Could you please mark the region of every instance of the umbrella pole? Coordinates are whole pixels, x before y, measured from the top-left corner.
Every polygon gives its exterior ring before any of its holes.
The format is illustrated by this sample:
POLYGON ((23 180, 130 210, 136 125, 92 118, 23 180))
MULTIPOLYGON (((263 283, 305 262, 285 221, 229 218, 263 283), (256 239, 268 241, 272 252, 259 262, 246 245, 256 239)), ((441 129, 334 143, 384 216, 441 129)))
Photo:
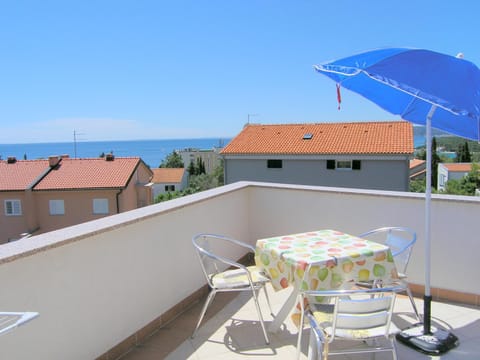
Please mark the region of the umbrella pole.
POLYGON ((431 193, 432 187, 431 183, 432 169, 432 132, 431 121, 436 108, 433 104, 426 118, 426 178, 425 201, 425 280, 424 303, 424 334, 431 334, 431 303, 432 299, 430 285, 431 257, 431 239, 430 235, 431 225, 431 217, 430 213, 431 207, 431 193))
POLYGON ((431 248, 430 243, 430 233, 431 227, 430 220, 431 204, 432 148, 432 130, 431 121, 437 106, 432 105, 426 120, 426 178, 425 201, 425 278, 424 307, 423 324, 416 324, 404 330, 397 334, 396 338, 403 343, 421 352, 429 354, 438 355, 443 353, 459 345, 458 338, 453 334, 445 330, 433 328, 431 326, 431 303, 432 299, 430 285, 431 248))

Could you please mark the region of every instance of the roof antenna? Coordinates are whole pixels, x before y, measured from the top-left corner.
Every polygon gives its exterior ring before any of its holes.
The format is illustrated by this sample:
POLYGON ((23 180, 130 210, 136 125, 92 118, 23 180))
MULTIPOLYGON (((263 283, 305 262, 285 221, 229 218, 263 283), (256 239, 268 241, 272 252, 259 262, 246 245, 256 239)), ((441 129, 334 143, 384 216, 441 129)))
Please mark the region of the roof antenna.
POLYGON ((460 59, 464 59, 464 54, 461 52, 457 54, 456 57, 456 58, 460 59))
POLYGON ((247 117, 247 124, 245 125, 249 125, 250 123, 250 117, 259 116, 259 114, 248 114, 247 117))

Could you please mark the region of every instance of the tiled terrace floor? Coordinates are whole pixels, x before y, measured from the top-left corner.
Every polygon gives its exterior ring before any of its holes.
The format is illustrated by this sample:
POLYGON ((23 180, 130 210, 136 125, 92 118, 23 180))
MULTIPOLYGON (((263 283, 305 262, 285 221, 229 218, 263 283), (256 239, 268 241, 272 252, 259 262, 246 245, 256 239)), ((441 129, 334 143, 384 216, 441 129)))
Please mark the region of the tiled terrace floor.
MULTIPOLYGON (((258 323, 254 304, 249 293, 219 293, 216 297, 195 339, 189 339, 193 330, 203 304, 198 303, 148 339, 146 343, 137 347, 120 359, 122 360, 193 359, 197 360, 210 359, 295 359, 296 351, 297 329, 289 319, 278 333, 270 334, 270 345, 265 345, 262 333, 258 323)), ((430 356, 422 354, 397 342, 398 359, 480 359, 480 308, 478 307, 446 303, 432 302, 432 324, 438 324, 452 331, 460 340, 460 346, 440 356, 430 356)), ((414 321, 410 304, 407 297, 399 296, 396 305, 394 319, 399 328, 404 328, 414 321)), ((281 306, 288 295, 288 290, 276 292, 269 288, 273 311, 277 311, 281 306)), ((306 328, 303 335, 302 359, 306 359, 307 349, 308 329, 306 328)), ((349 359, 370 359, 370 355, 364 356, 336 356, 331 358, 340 360, 349 359)), ((259 301, 265 314, 269 311, 262 292, 259 301)), ((377 355, 376 360, 391 359, 391 355, 387 353, 377 355)), ((273 320, 269 315, 265 315, 267 326, 273 320)), ((419 309, 423 309, 423 303, 419 300, 417 304, 419 309)))

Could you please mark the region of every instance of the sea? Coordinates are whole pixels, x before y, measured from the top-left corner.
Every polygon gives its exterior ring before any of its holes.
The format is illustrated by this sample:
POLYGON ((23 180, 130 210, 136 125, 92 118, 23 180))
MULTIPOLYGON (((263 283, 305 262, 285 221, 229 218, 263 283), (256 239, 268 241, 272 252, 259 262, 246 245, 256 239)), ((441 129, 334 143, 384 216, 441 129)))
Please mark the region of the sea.
POLYGON ((193 149, 210 150, 216 147, 224 147, 232 138, 196 138, 193 139, 151 140, 100 141, 82 141, 43 143, 0 144, 0 159, 6 160, 7 158, 12 156, 20 160, 26 159, 30 160, 37 159, 45 159, 53 155, 68 155, 72 158, 87 158, 98 157, 102 154, 107 154, 111 153, 118 157, 139 157, 148 165, 152 168, 159 167, 163 160, 175 150, 193 149))
MULTIPOLYGON (((107 154, 111 153, 118 157, 139 157, 148 165, 152 168, 159 167, 163 160, 175 150, 192 149, 210 150, 216 147, 224 148, 231 140, 231 138, 195 138, 191 139, 135 140, 113 141, 80 141, 45 143, 1 144, 0 145, 0 159, 4 160, 11 156, 15 157, 19 160, 45 159, 53 155, 68 155, 72 158, 87 158, 98 157, 102 154, 107 154)), ((425 137, 423 132, 414 131, 414 147, 425 145, 425 137)))

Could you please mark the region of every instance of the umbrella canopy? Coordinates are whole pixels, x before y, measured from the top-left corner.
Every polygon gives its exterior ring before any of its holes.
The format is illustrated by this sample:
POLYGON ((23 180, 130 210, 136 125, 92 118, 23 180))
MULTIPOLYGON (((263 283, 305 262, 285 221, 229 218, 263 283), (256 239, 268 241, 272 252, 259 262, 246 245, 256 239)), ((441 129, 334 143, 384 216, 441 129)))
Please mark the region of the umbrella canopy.
POLYGON ((467 60, 427 50, 399 48, 389 48, 370 51, 331 62, 314 66, 317 71, 331 78, 341 86, 357 93, 372 101, 388 112, 399 115, 404 119, 420 125, 426 125, 427 115, 433 104, 437 107, 435 115, 432 119, 432 127, 463 137, 474 140, 480 140, 479 124, 480 120, 480 72, 477 66, 467 60))
MULTIPOLYGON (((426 179, 425 212, 425 287, 423 332, 412 339, 410 345, 424 352, 435 353, 443 352, 456 345, 458 339, 452 334, 438 333, 432 334, 430 323, 431 296, 430 291, 430 209, 431 187, 431 131, 432 127, 455 135, 474 140, 480 141, 480 71, 478 67, 461 56, 456 57, 422 49, 394 48, 385 48, 366 52, 338 60, 314 66, 315 70, 337 82, 338 91, 343 87, 358 93, 392 114, 399 115, 405 120, 422 125, 426 125, 427 174, 426 179)), ((411 337, 415 330, 406 334, 402 339, 411 337)))

